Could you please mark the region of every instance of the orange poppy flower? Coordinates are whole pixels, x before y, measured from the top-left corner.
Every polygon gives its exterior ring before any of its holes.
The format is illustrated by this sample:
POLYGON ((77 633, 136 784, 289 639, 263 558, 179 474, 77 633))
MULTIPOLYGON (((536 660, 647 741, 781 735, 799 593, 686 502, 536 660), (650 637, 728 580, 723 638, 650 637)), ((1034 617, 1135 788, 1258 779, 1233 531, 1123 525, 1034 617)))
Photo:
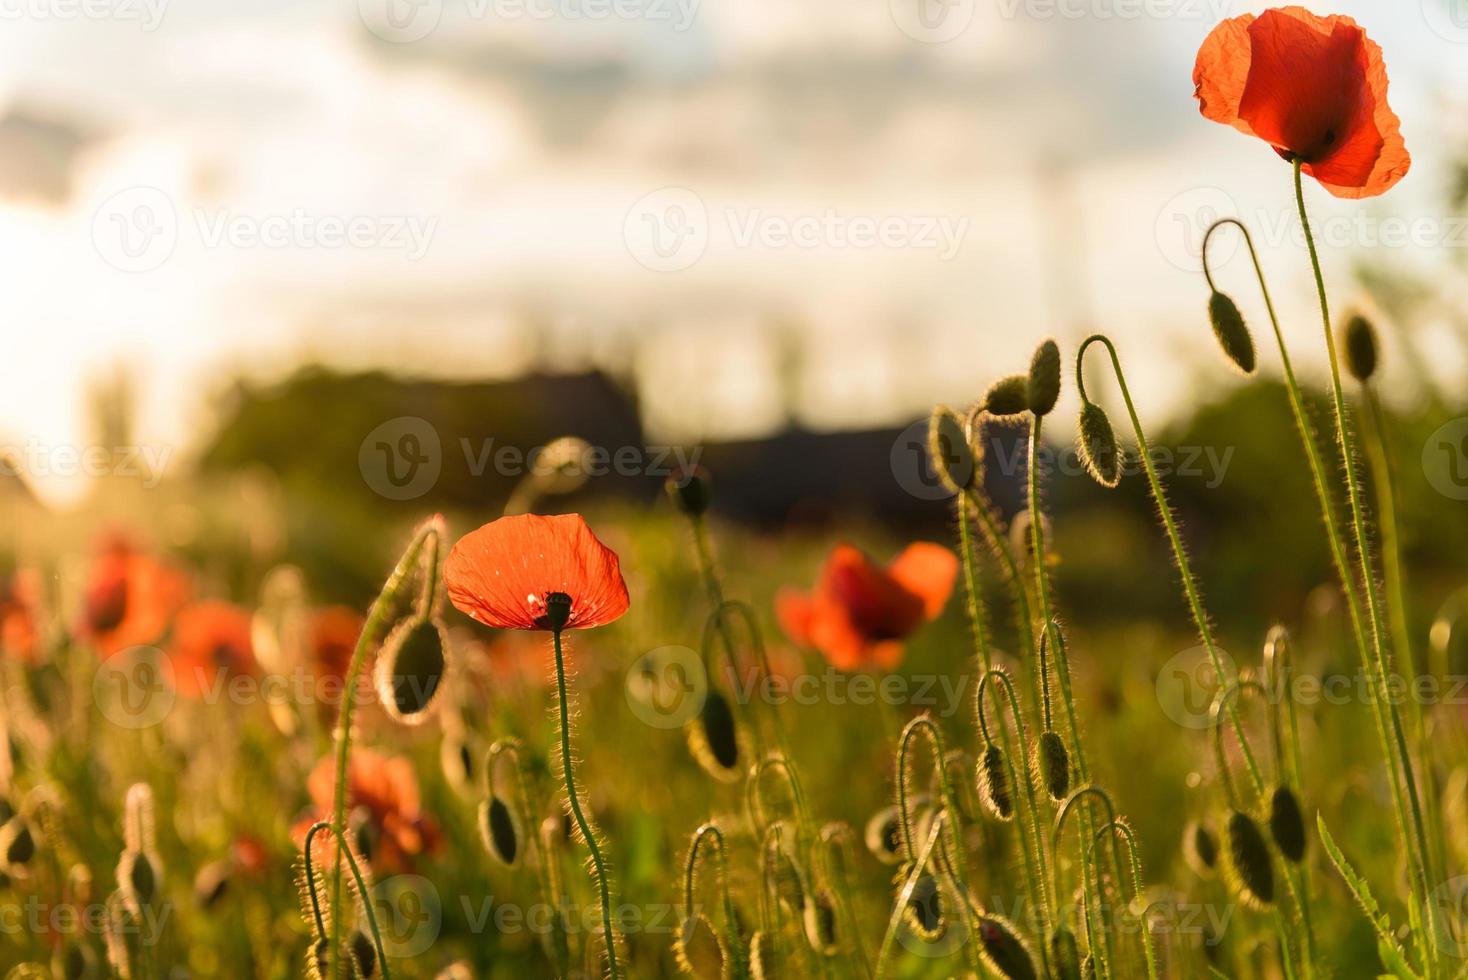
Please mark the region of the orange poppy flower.
POLYGON ((892 669, 902 660, 902 640, 941 612, 952 590, 959 565, 952 551, 933 543, 919 542, 909 545, 886 569, 877 565, 858 549, 846 544, 839 545, 829 554, 814 591, 807 594, 786 588, 776 598, 776 612, 782 626, 795 643, 816 647, 837 670, 892 669))
POLYGON ((587 628, 608 624, 626 613, 630 600, 617 555, 598 540, 578 514, 552 516, 524 515, 502 517, 464 536, 454 546, 445 562, 444 577, 449 597, 456 607, 484 625, 503 629, 550 630, 554 625, 547 616, 547 599, 555 594, 570 598, 570 610, 562 629, 587 628))
POLYGON ((229 677, 257 673, 257 666, 253 653, 250 615, 242 608, 223 601, 200 601, 181 610, 176 619, 172 641, 168 653, 174 676, 174 686, 178 693, 190 698, 203 699, 216 685, 216 681, 228 682, 229 677))
POLYGON ((1380 49, 1351 18, 1339 15, 1320 16, 1292 5, 1225 20, 1215 27, 1199 50, 1194 70, 1195 96, 1205 117, 1268 141, 1285 160, 1301 160, 1301 168, 1337 197, 1360 198, 1382 194, 1408 172, 1410 162, 1397 117, 1387 104, 1387 75, 1380 49))
MULTIPOLYGON (((442 837, 435 822, 422 811, 419 787, 412 763, 404 757, 389 757, 370 749, 354 749, 348 767, 347 806, 349 811, 358 808, 366 811, 372 844, 371 863, 381 871, 408 871, 413 856, 438 850, 442 837)), ((292 832, 298 847, 304 847, 305 836, 311 825, 329 815, 334 803, 336 766, 334 756, 328 755, 320 760, 308 777, 307 786, 314 808, 298 821, 292 832)), ((332 852, 325 834, 313 841, 313 848, 324 847, 327 861, 332 852)))
POLYGON ((6 582, 0 583, 0 649, 24 663, 34 665, 38 662, 40 649, 37 619, 40 599, 40 584, 38 576, 33 571, 18 571, 6 582))
POLYGON ((92 563, 86 585, 80 634, 92 642, 102 656, 107 657, 125 648, 154 642, 164 633, 173 614, 188 600, 190 589, 188 581, 182 573, 152 557, 139 552, 124 539, 117 537, 105 543, 92 563))
POLYGON ((311 617, 309 635, 311 666, 316 677, 340 679, 345 677, 366 619, 358 610, 348 606, 338 605, 325 607, 315 610, 311 617))

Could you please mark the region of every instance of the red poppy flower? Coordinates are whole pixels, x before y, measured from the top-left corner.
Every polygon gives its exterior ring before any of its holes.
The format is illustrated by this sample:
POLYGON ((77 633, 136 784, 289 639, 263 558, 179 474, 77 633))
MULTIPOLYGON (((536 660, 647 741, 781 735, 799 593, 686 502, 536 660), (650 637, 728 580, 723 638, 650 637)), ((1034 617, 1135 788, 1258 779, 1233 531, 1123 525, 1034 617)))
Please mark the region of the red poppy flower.
POLYGON ((313 672, 319 678, 343 679, 346 675, 366 618, 353 607, 338 605, 320 608, 312 614, 309 629, 310 661, 313 672))
POLYGON ((558 594, 570 598, 570 611, 562 629, 587 628, 608 624, 621 616, 629 607, 629 597, 616 554, 600 542, 578 514, 553 516, 523 515, 502 517, 464 536, 454 546, 445 563, 444 576, 449 597, 456 607, 484 625, 502 629, 545 630, 554 628, 547 616, 547 598, 558 594))
POLYGON ((776 598, 777 614, 784 629, 794 642, 816 647, 837 670, 892 669, 901 661, 903 639, 941 612, 952 590, 958 567, 957 558, 945 547, 920 541, 907 547, 888 568, 881 568, 855 547, 839 544, 829 555, 814 590, 809 595, 786 589, 776 598))
MULTIPOLYGON (((370 749, 354 749, 348 767, 347 810, 360 809, 366 812, 372 845, 371 863, 380 870, 397 872, 409 870, 413 856, 437 850, 442 840, 436 823, 422 811, 418 782, 411 761, 402 757, 389 757, 370 749)), ((314 808, 298 821, 292 832, 298 847, 304 847, 305 836, 310 826, 330 813, 334 803, 336 766, 334 755, 321 759, 308 777, 307 786, 314 808)), ((313 849, 325 846, 325 859, 329 861, 332 850, 324 833, 313 840, 313 849)))
POLYGON ((155 642, 165 631, 172 616, 188 600, 190 589, 188 581, 182 573, 152 557, 139 552, 123 538, 114 538, 105 543, 92 564, 85 590, 81 634, 93 643, 101 655, 106 657, 128 647, 155 642))
POLYGON ((1195 93, 1204 116, 1268 141, 1285 160, 1301 160, 1303 172, 1316 178, 1333 196, 1358 199, 1383 193, 1408 172, 1410 161, 1396 116, 1387 104, 1387 75, 1380 49, 1351 18, 1339 15, 1319 16, 1293 5, 1228 19, 1216 26, 1199 50, 1194 71, 1195 93))
POLYGON ((200 601, 185 608, 177 615, 172 641, 168 653, 173 670, 175 690, 186 697, 203 698, 216 684, 222 673, 226 683, 231 676, 257 673, 251 638, 251 618, 246 611, 230 603, 219 601, 200 601))
POLYGON ((8 582, 0 583, 0 650, 24 663, 33 665, 37 663, 40 649, 38 623, 40 596, 40 578, 33 572, 22 570, 15 573, 8 582))

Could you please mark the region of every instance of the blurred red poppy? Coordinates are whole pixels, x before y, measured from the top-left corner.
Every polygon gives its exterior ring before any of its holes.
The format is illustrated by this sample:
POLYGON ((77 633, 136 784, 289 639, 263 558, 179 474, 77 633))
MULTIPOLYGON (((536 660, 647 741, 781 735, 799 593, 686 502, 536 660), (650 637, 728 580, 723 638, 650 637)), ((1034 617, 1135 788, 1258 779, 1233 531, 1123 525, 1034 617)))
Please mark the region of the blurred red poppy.
POLYGON ((1194 70, 1195 94, 1204 116, 1265 140, 1286 160, 1300 159, 1302 171, 1318 180, 1331 194, 1345 199, 1380 195, 1408 172, 1410 162, 1397 117, 1387 104, 1388 80, 1380 49, 1351 18, 1338 15, 1320 16, 1292 5, 1225 20, 1215 27, 1199 50, 1194 70))
POLYGON ((808 594, 786 588, 776 598, 776 612, 782 626, 794 642, 818 648, 832 665, 841 670, 892 669, 902 660, 902 640, 941 612, 952 590, 958 567, 957 558, 946 547, 919 541, 907 547, 886 569, 878 566, 856 547, 840 544, 829 555, 814 590, 808 594))
POLYGON ((19 570, 7 581, 0 584, 0 647, 6 655, 32 665, 38 662, 40 650, 39 631, 40 580, 38 575, 28 570, 19 570))
POLYGON ((103 544, 91 566, 86 587, 80 632, 104 658, 130 646, 155 642, 164 634, 173 615, 188 600, 191 589, 187 579, 181 572, 137 550, 122 537, 113 537, 103 544))
POLYGON ((454 546, 445 563, 444 575, 449 597, 456 607, 484 625, 502 629, 545 630, 552 628, 546 617, 546 598, 552 594, 565 594, 572 602, 564 629, 587 628, 608 624, 626 613, 630 600, 617 555, 598 540, 578 514, 552 516, 524 515, 502 517, 464 536, 454 546))
POLYGON ((259 671, 253 654, 250 616, 244 609, 227 602, 210 600, 194 603, 180 611, 175 622, 173 636, 168 652, 174 675, 174 685, 179 694, 192 698, 203 698, 220 683, 227 683, 230 677, 255 674, 259 671))
MULTIPOLYGON (((348 767, 347 810, 365 810, 368 822, 370 861, 380 871, 398 872, 410 870, 413 856, 436 851, 441 843, 441 835, 435 822, 422 811, 418 782, 411 762, 403 757, 390 757, 366 748, 353 750, 348 767)), ((298 821, 292 832, 298 846, 304 847, 305 836, 311 825, 330 814, 334 803, 336 766, 334 756, 328 756, 321 759, 308 777, 307 786, 314 808, 298 821)), ((325 835, 319 835, 313 845, 325 848, 318 856, 329 860, 332 850, 325 835)))
POLYGON ((316 677, 339 679, 345 678, 366 618, 354 608, 341 605, 319 608, 312 613, 309 631, 311 669, 316 677))

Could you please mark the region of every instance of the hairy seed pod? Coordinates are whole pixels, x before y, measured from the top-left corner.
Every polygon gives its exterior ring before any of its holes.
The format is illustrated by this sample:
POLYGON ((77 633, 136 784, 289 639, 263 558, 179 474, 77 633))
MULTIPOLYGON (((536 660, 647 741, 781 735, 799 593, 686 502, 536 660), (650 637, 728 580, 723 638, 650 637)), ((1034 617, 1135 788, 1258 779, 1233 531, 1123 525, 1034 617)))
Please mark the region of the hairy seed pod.
POLYGON ((364 806, 356 806, 348 813, 346 832, 352 846, 365 862, 371 863, 377 851, 378 831, 370 810, 364 806))
POLYGON ((1057 345, 1053 339, 1046 339, 1034 353, 1027 378, 1026 397, 1029 410, 1038 417, 1046 415, 1053 410, 1059 395, 1061 386, 1061 356, 1057 345))
POLYGON ((1029 379, 1027 375, 1012 375, 994 383, 989 389, 984 398, 984 410, 993 416, 1017 416, 1028 410, 1028 391, 1029 379))
POLYGON ((985 749, 977 766, 978 786, 981 801, 992 816, 1001 821, 1009 821, 1013 816, 1013 803, 1010 790, 1007 766, 1003 752, 997 744, 985 749))
POLYGON ((1258 825, 1245 813, 1235 810, 1228 817, 1225 833, 1226 852, 1231 880, 1244 902, 1257 909, 1268 908, 1274 901, 1274 874, 1268 847, 1258 825))
POLYGON ((14 816, 0 830, 0 853, 3 857, 4 867, 12 872, 27 865, 35 855, 37 849, 35 838, 26 822, 20 816, 14 816))
POLYGON ((196 905, 201 909, 207 911, 215 907, 228 891, 231 874, 230 863, 223 861, 217 861, 204 866, 200 869, 195 878, 194 891, 196 905))
POLYGON ((1293 863, 1299 863, 1303 858, 1307 843, 1306 830, 1297 798, 1287 786, 1279 785, 1273 792, 1268 823, 1271 835, 1283 856, 1293 863))
POLYGON ((724 942, 707 917, 701 914, 696 914, 681 922, 674 946, 674 952, 679 970, 687 975, 705 980, 715 980, 728 975, 728 957, 724 942))
POLYGON ((732 707, 726 697, 718 690, 709 690, 697 718, 688 727, 689 748, 696 760, 711 774, 722 781, 733 781, 740 778, 739 763, 740 758, 738 732, 732 707))
POLYGON ((1070 928, 1063 925, 1052 931, 1049 943, 1052 966, 1056 980, 1080 980, 1081 970, 1079 947, 1075 934, 1070 928))
POLYGON ((806 903, 806 888, 799 869, 784 848, 776 840, 770 840, 766 848, 765 859, 767 866, 767 874, 772 878, 777 899, 791 914, 802 914, 806 903))
POLYGON ((371 937, 359 929, 353 932, 348 942, 348 949, 350 957, 359 977, 363 980, 371 980, 376 976, 378 967, 376 948, 371 937))
POLYGON ((1040 782, 1052 800, 1056 802, 1064 801, 1069 792, 1070 784, 1069 757, 1063 741, 1055 731, 1048 729, 1042 732, 1035 746, 1034 757, 1035 770, 1040 782))
POLYGON ((383 644, 375 672, 377 694, 390 716, 401 724, 418 725, 427 719, 436 705, 447 670, 448 640, 442 623, 435 616, 424 619, 408 619, 398 625, 383 644))
POLYGON ((507 867, 515 867, 520 855, 521 829, 513 808, 500 796, 492 793, 480 806, 479 821, 482 840, 486 850, 494 860, 507 867))
POLYGON ((940 406, 930 415, 928 430, 928 455, 930 463, 942 484, 951 493, 958 493, 973 486, 977 479, 979 468, 974 451, 959 419, 947 408, 940 406))
MULTIPOLYGON (((947 921, 940 887, 937 878, 930 872, 925 870, 920 872, 905 906, 903 916, 908 925, 916 935, 926 942, 934 942, 941 938, 946 931, 947 921)), ((905 868, 901 878, 904 882, 911 868, 905 868)))
POLYGON ((1107 413, 1097 404, 1087 401, 1083 405, 1078 421, 1078 433, 1077 448, 1081 461, 1093 479, 1104 487, 1113 488, 1119 484, 1122 467, 1122 455, 1107 413))
POLYGON ((477 771, 475 753, 468 739, 457 733, 446 733, 440 744, 440 765, 447 782, 457 793, 468 795, 472 792, 477 771))
POLYGON ((994 970, 1009 980, 1039 980, 1033 953, 1010 922, 998 915, 986 914, 979 919, 978 934, 984 958, 994 970))
POLYGON ((1377 368, 1379 348, 1375 329, 1371 322, 1359 313, 1348 318, 1341 332, 1341 344, 1347 369, 1352 376, 1361 382, 1365 382, 1371 378, 1377 368))
POLYGON ((700 516, 706 512, 711 502, 711 479, 707 470, 699 466, 683 468, 669 476, 665 484, 665 490, 681 512, 690 516, 700 516))
POLYGON ((329 969, 329 960, 330 942, 323 937, 315 940, 307 954, 307 973, 314 980, 321 980, 327 976, 329 969))
POLYGON ((1218 858, 1218 844, 1211 830, 1203 822, 1194 820, 1190 822, 1184 830, 1183 847, 1185 860, 1195 873, 1204 879, 1212 876, 1216 867, 1218 858))
POLYGON ((119 891, 130 908, 136 910, 151 904, 156 896, 158 887, 158 872, 148 854, 144 852, 131 850, 124 853, 117 869, 119 891))
POLYGON ((829 890, 822 888, 807 895, 803 915, 803 922, 808 942, 813 950, 822 956, 832 956, 838 951, 837 920, 835 900, 829 890))
POLYGON ((756 931, 751 938, 749 948, 749 970, 752 980, 774 980, 783 975, 780 969, 778 953, 768 935, 763 931, 756 931))
POLYGON ((57 952, 53 960, 53 974, 63 980, 78 980, 95 975, 94 965, 91 950, 80 942, 69 940, 57 952))
POLYGON ((1214 290, 1209 301, 1209 319, 1215 334, 1225 354, 1236 367, 1245 374, 1252 374, 1257 364, 1256 354, 1252 337, 1237 306, 1229 296, 1214 290))
POLYGON ((883 864, 894 865, 902 861, 902 841, 900 819, 898 808, 894 805, 881 809, 870 818, 866 825, 864 833, 864 842, 869 852, 883 864))

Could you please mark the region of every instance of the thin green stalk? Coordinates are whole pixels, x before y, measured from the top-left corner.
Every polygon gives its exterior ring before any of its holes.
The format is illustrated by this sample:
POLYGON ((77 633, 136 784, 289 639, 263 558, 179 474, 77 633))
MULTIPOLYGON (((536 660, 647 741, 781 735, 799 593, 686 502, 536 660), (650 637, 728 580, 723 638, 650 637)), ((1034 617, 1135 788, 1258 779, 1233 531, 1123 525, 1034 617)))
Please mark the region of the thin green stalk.
POLYGON ((697 865, 699 854, 706 839, 713 842, 716 876, 728 938, 729 955, 734 961, 734 976, 743 976, 745 972, 745 949, 740 940, 738 919, 728 887, 727 862, 727 851, 723 833, 714 823, 708 822, 701 825, 694 833, 686 860, 683 891, 685 920, 690 920, 695 916, 696 898, 697 865))
MULTIPOLYGON (((1132 888, 1132 905, 1140 905, 1143 895, 1141 864, 1138 845, 1135 833, 1128 823, 1123 819, 1114 819, 1100 829, 1097 836, 1113 835, 1122 837, 1128 847, 1129 866, 1132 888)), ((1140 937, 1143 947, 1146 967, 1149 980, 1158 980, 1157 966, 1146 915, 1147 909, 1143 907, 1140 923, 1141 931, 1140 937)), ((1093 851, 1099 841, 1093 841, 1090 846, 1093 851)))
POLYGON ((519 800, 521 822, 528 832, 527 836, 535 839, 538 860, 536 870, 537 883, 557 925, 546 942, 562 976, 569 973, 569 951, 567 947, 565 931, 560 921, 562 911, 552 869, 552 856, 546 852, 538 835, 534 831, 538 823, 536 817, 541 811, 541 800, 531 793, 524 763, 521 754, 523 747, 518 738, 506 737, 495 741, 487 751, 484 764, 484 787, 487 800, 493 793, 494 773, 500 755, 508 755, 512 759, 515 786, 519 800))
MULTIPOLYGON (((324 821, 315 823, 309 830, 306 837, 304 853, 305 873, 313 916, 317 929, 317 935, 321 934, 322 918, 316 886, 316 875, 313 868, 313 856, 314 838, 318 832, 327 831, 335 837, 338 854, 334 865, 339 868, 343 857, 347 862, 356 884, 364 915, 368 922, 383 980, 391 980, 391 974, 372 903, 372 898, 355 857, 344 835, 334 827, 324 821)), ((340 919, 338 910, 333 910, 333 922, 340 919)))

